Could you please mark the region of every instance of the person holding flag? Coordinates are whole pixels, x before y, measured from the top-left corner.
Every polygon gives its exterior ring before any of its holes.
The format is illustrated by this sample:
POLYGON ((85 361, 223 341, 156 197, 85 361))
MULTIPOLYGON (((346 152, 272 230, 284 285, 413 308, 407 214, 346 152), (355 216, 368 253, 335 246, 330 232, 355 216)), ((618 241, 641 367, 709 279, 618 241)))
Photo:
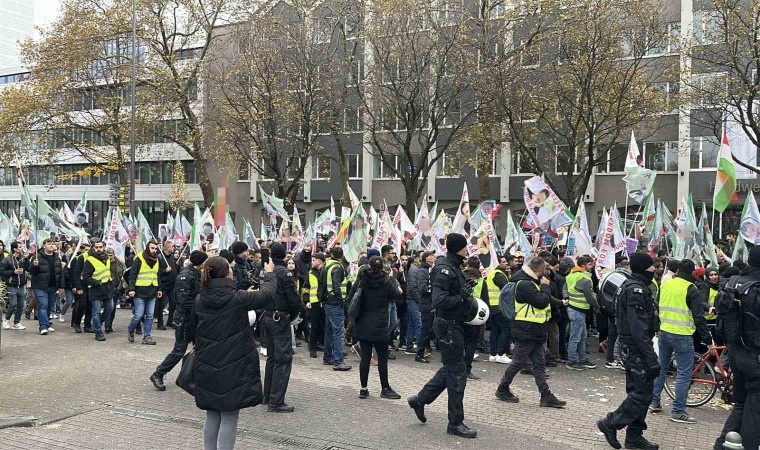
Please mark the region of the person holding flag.
POLYGON ((128 296, 134 300, 134 313, 128 327, 128 341, 133 344, 135 331, 139 325, 145 313, 145 325, 142 343, 148 345, 156 345, 151 335, 152 324, 156 299, 162 297, 162 293, 158 274, 160 265, 158 261, 158 244, 153 239, 146 244, 145 250, 137 254, 130 269, 128 296))
POLYGON ((111 262, 105 252, 105 243, 92 237, 93 244, 92 248, 85 258, 82 273, 82 281, 88 290, 88 295, 92 310, 92 326, 95 331, 95 341, 105 341, 101 320, 101 309, 103 309, 103 317, 107 322, 114 307, 113 302, 113 289, 114 284, 111 275, 111 262))
POLYGON ((55 331, 49 324, 48 310, 54 305, 56 294, 62 294, 64 284, 63 273, 63 267, 60 259, 56 251, 56 242, 52 239, 46 239, 43 243, 43 250, 36 253, 32 260, 29 272, 31 275, 31 284, 37 304, 37 315, 39 323, 39 331, 41 336, 55 331))

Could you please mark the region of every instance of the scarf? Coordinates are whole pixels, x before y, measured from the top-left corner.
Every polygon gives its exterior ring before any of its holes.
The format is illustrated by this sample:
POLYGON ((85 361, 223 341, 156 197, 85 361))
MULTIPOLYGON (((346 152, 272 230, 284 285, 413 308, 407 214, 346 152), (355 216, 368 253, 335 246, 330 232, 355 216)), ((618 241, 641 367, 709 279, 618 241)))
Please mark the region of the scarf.
POLYGON ((151 267, 152 267, 158 262, 156 257, 151 256, 148 251, 142 251, 142 256, 146 263, 151 267))

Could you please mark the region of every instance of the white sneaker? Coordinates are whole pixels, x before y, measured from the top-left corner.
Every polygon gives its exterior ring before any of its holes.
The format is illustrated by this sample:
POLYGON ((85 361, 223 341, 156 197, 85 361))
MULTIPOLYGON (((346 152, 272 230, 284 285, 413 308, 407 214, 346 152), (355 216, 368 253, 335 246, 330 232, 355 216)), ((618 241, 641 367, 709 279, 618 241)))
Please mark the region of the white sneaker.
POLYGON ((164 309, 163 313, 165 314, 163 315, 168 315, 169 313, 168 309, 164 309))
POLYGON ((47 329, 43 329, 41 330, 40 331, 40 335, 46 335, 48 334, 48 330, 47 329))
POLYGON ((57 314, 52 314, 52 319, 55 319, 59 317, 57 314))
POLYGON ((49 327, 48 326, 47 331, 51 333, 56 331, 55 330, 55 329, 51 327, 49 327))
POLYGON ((17 323, 13 325, 11 329, 16 330, 24 330, 27 328, 19 323, 17 323))
POLYGON ((489 357, 488 361, 491 362, 499 362, 498 360, 498 356, 489 356, 489 357))
POLYGON ((477 353, 475 353, 473 357, 473 359, 475 359, 479 358, 479 354, 477 353))
POLYGON ((11 326, 7 319, 3 319, 2 328, 6 330, 7 330, 11 329, 11 326))
POLYGON ((263 347, 261 349, 261 355, 266 356, 267 356, 267 349, 263 347))
POLYGON ((59 323, 65 323, 65 315, 61 315, 60 317, 59 315, 59 323))
POLYGON ((116 307, 116 309, 120 309, 123 307, 119 304, 117 304, 116 307))
POLYGON ((496 357, 498 363, 506 364, 510 364, 512 360, 506 355, 499 355, 496 357))

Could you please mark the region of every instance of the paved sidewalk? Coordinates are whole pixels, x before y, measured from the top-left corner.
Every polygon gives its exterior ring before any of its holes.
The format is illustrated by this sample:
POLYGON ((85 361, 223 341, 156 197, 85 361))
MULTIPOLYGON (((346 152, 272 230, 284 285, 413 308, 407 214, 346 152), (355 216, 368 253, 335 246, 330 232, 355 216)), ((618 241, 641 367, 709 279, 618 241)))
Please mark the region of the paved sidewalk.
MULTIPOLYGON (((551 369, 549 383, 556 395, 569 403, 564 410, 538 408, 538 395, 532 377, 518 376, 513 387, 521 403, 507 404, 497 400, 493 394, 506 365, 475 361, 474 370, 483 380, 468 383, 465 399, 466 423, 480 432, 475 442, 446 435, 446 394, 428 408, 428 424, 420 424, 404 400, 395 401, 380 399, 376 368, 370 372, 370 399, 358 399, 358 358, 351 354, 347 361, 354 369, 343 374, 321 364, 321 358, 309 359, 304 345, 297 351, 286 401, 297 408, 295 414, 279 415, 267 413, 263 407, 245 409, 240 416, 237 448, 330 449, 432 449, 473 447, 492 449, 508 447, 523 449, 609 449, 595 427, 595 422, 624 399, 624 372, 601 368, 580 373, 562 368, 551 369)), ((158 345, 148 346, 127 343, 125 330, 130 311, 117 310, 117 332, 107 336, 107 342, 96 342, 91 334, 77 334, 61 323, 54 334, 39 337, 30 321, 26 331, 4 331, 0 356, 0 428, 0 448, 131 449, 201 448, 204 412, 196 408, 193 399, 173 384, 177 369, 168 375, 166 392, 156 392, 147 378, 172 347, 172 330, 153 332, 158 345)), ((670 423, 667 413, 649 417, 648 438, 661 444, 663 449, 710 449, 728 413, 718 402, 690 411, 700 422, 692 426, 670 423)), ((414 363, 412 357, 399 352, 397 360, 390 362, 390 383, 404 398, 417 392, 439 366, 437 355, 431 364, 414 363)), ((595 352, 591 356, 601 363, 601 355, 595 352)), ((670 403, 664 394, 666 411, 670 403)))

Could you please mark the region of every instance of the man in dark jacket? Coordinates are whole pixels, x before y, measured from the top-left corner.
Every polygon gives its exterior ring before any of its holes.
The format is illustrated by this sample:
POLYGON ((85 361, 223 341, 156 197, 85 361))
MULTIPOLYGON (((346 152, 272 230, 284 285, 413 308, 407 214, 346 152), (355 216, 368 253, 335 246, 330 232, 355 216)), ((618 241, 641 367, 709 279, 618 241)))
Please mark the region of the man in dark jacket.
POLYGON ((463 423, 464 417, 463 398, 467 381, 466 372, 465 355, 468 338, 472 339, 472 332, 465 331, 468 326, 465 322, 474 318, 477 308, 477 302, 472 296, 473 286, 467 282, 461 268, 467 253, 467 240, 462 234, 450 233, 446 240, 447 256, 438 258, 431 273, 432 299, 436 314, 433 327, 442 347, 442 359, 443 365, 417 395, 410 397, 408 403, 422 423, 427 421, 424 411, 424 406, 433 402, 446 389, 448 393, 448 422, 447 433, 466 438, 476 438, 477 432, 469 428, 463 423))
POLYGON ((415 284, 418 294, 421 322, 420 340, 418 342, 417 354, 415 358, 415 362, 425 363, 429 363, 426 353, 432 336, 432 328, 435 315, 433 312, 431 292, 430 275, 431 269, 435 262, 435 254, 432 252, 426 252, 422 254, 421 263, 415 274, 415 284))
POLYGON ((156 345, 151 336, 151 331, 156 299, 162 297, 159 273, 160 265, 158 259, 158 244, 152 240, 147 243, 145 250, 136 256, 129 272, 128 294, 134 301, 133 317, 128 326, 128 342, 134 342, 134 334, 144 314, 145 315, 144 332, 142 343, 148 345, 156 345))
POLYGON ((343 371, 349 370, 352 368, 344 363, 343 349, 345 326, 345 303, 347 299, 348 283, 345 269, 342 263, 344 253, 340 247, 334 247, 331 251, 331 258, 326 264, 319 281, 319 298, 324 308, 325 314, 325 330, 323 364, 334 366, 334 370, 343 371))
POLYGON ((630 258, 632 277, 624 282, 616 299, 615 322, 621 346, 621 352, 626 372, 626 387, 627 397, 616 410, 597 422, 597 427, 604 435, 608 443, 614 448, 621 448, 616 431, 627 427, 627 433, 625 442, 626 448, 634 448, 656 450, 658 446, 647 441, 642 434, 647 427, 645 422, 648 407, 652 399, 653 381, 659 374, 660 366, 652 344, 652 338, 654 334, 655 308, 655 300, 649 287, 655 275, 655 269, 652 258, 644 253, 634 253, 630 258))
POLYGON ((551 282, 544 274, 548 269, 546 261, 539 257, 533 257, 528 260, 521 269, 512 276, 511 281, 514 285, 515 318, 512 329, 512 334, 515 344, 513 359, 507 368, 496 392, 496 397, 507 402, 516 403, 520 400, 510 391, 510 386, 515 376, 524 368, 530 367, 532 362, 533 374, 541 395, 540 406, 561 408, 565 406, 566 402, 558 400, 550 390, 546 379, 545 366, 545 348, 547 340, 547 323, 551 314, 550 310, 551 292, 550 286, 551 282))
POLYGON ((188 322, 196 297, 199 293, 201 282, 201 267, 208 258, 207 254, 196 250, 191 253, 190 258, 191 265, 183 267, 178 274, 175 287, 176 297, 176 307, 174 313, 173 322, 175 326, 175 342, 172 350, 149 378, 156 389, 160 391, 165 391, 164 376, 169 372, 181 361, 185 354, 188 346, 187 333, 188 322))
POLYGON ((87 308, 88 302, 86 289, 82 282, 82 271, 84 267, 84 261, 90 249, 90 243, 82 243, 79 248, 79 252, 72 262, 69 268, 69 275, 71 282, 72 289, 75 295, 74 306, 72 316, 71 325, 78 334, 82 332, 81 324, 83 317, 85 320, 85 332, 92 332, 91 323, 91 308, 87 308))
POLYGON ((309 335, 309 352, 311 358, 317 358, 318 343, 319 339, 324 338, 325 318, 324 308, 319 300, 319 281, 321 277, 325 262, 325 256, 320 253, 311 257, 311 269, 305 281, 305 287, 308 291, 308 296, 306 306, 311 327, 309 335))
POLYGON ((230 250, 234 255, 234 260, 235 264, 233 268, 233 277, 237 283, 238 289, 246 290, 252 286, 255 278, 254 268, 249 261, 250 256, 249 255, 247 243, 240 241, 236 241, 230 246, 230 250))
POLYGON ((114 307, 113 302, 113 281, 111 275, 111 262, 105 252, 105 244, 101 241, 97 240, 93 237, 93 245, 91 250, 86 256, 82 273, 82 278, 83 284, 87 287, 89 299, 92 306, 92 325, 95 332, 95 339, 98 341, 106 341, 103 331, 101 321, 101 309, 103 309, 103 316, 106 322, 110 319, 111 313, 114 307))
POLYGON ((46 239, 43 244, 43 250, 38 251, 36 255, 32 257, 29 272, 31 275, 31 284, 37 303, 37 312, 40 334, 44 335, 56 331, 49 325, 48 308, 54 304, 57 291, 61 292, 64 284, 62 267, 60 259, 57 254, 55 242, 51 239, 46 239))
POLYGON ((26 273, 29 269, 29 260, 24 257, 24 247, 18 242, 13 241, 10 246, 11 254, 0 262, 0 278, 6 286, 8 298, 8 303, 7 308, 3 322, 3 329, 24 330, 26 327, 20 324, 22 314, 26 297, 26 273), (15 308, 15 314, 12 327, 9 322, 11 317, 14 313, 15 308))
POLYGON ((266 331, 266 344, 267 352, 264 387, 264 403, 268 404, 268 412, 294 412, 294 407, 286 405, 284 400, 288 385, 292 367, 292 343, 290 322, 298 316, 305 317, 305 310, 296 287, 293 274, 287 267, 285 262, 286 250, 282 244, 276 242, 270 250, 275 267, 274 272, 277 279, 277 290, 271 307, 264 312, 264 324, 266 331))
POLYGON ((157 303, 157 309, 156 313, 157 321, 157 329, 164 330, 168 327, 174 327, 172 320, 173 314, 176 307, 175 285, 179 271, 179 267, 174 255, 174 244, 168 241, 163 244, 162 255, 159 259, 160 268, 159 273, 163 295, 157 303), (164 325, 164 310, 168 305, 168 315, 166 321, 164 325))
POLYGON ((489 348, 490 352, 489 361, 498 363, 507 364, 511 361, 507 355, 510 351, 511 337, 511 323, 500 313, 499 308, 500 293, 502 288, 509 282, 508 275, 508 266, 505 256, 499 256, 499 264, 497 268, 488 270, 483 289, 481 298, 489 305, 491 329, 489 339, 490 343, 489 348))

